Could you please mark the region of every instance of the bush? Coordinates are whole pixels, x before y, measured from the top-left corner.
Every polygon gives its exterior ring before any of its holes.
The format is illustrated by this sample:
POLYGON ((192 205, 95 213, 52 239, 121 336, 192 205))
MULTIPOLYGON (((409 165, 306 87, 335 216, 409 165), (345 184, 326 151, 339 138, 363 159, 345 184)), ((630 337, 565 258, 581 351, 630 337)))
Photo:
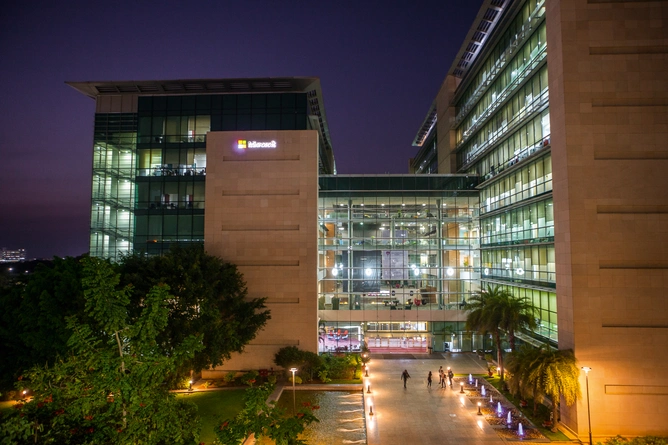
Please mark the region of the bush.
MULTIPOLYGON (((302 384, 302 380, 300 376, 295 375, 294 378, 294 383, 297 384, 302 384)), ((292 376, 290 376, 290 382, 292 382, 292 376)))
POLYGON ((323 369, 318 372, 318 376, 321 382, 323 383, 327 383, 331 381, 331 380, 328 376, 328 371, 325 369, 323 369))
POLYGON ((349 357, 345 356, 325 356, 323 361, 324 369, 327 372, 327 376, 332 379, 350 379, 354 377, 355 366, 351 365, 349 357))
POLYGON ((236 372, 230 371, 223 377, 223 379, 227 384, 231 383, 235 380, 236 374, 236 372))
POLYGON ((293 346, 289 346, 280 349, 275 355, 274 363, 279 366, 283 368, 287 369, 301 365, 303 358, 303 351, 300 351, 297 347, 293 346))
POLYGON ((297 347, 291 346, 282 348, 276 353, 274 361, 277 365, 287 370, 293 367, 299 368, 301 375, 308 380, 313 380, 313 375, 319 371, 322 367, 322 358, 317 354, 312 352, 299 350, 297 347))
POLYGON ((241 377, 241 381, 245 384, 252 387, 253 385, 257 380, 259 373, 253 370, 246 373, 241 377))

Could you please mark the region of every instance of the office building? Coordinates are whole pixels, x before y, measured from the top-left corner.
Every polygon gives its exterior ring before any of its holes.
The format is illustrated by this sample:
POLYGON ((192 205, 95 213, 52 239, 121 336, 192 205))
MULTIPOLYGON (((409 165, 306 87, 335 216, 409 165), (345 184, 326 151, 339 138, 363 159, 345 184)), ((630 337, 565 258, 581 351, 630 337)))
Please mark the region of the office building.
MULTIPOLYGON (((593 0, 529 1, 485 0, 414 141, 417 151, 410 168, 418 174, 451 173, 475 175, 480 178, 480 259, 481 285, 501 285, 515 295, 531 297, 538 311, 539 329, 522 337, 527 341, 541 340, 562 349, 573 349, 580 365, 593 368, 588 377, 593 435, 619 435, 667 434, 668 387, 662 377, 668 358, 658 351, 668 350, 668 290, 667 180, 668 154, 664 142, 668 134, 668 73, 666 17, 668 2, 593 0)), ((584 439, 589 434, 586 398, 571 407, 561 406, 562 422, 584 439)))
POLYGON ((318 207, 319 236, 318 253, 319 352, 358 350, 364 340, 372 352, 391 351, 415 352, 440 351, 469 351, 483 348, 484 336, 465 331, 466 302, 479 288, 479 238, 477 177, 466 175, 322 175, 320 179, 318 207))
MULTIPOLYGON (((416 153, 408 175, 337 175, 319 81, 314 78, 225 79, 133 82, 72 82, 72 87, 96 100, 90 254, 115 260, 126 251, 160 254, 174 244, 204 244, 207 251, 238 265, 248 281, 249 296, 266 297, 273 319, 245 351, 210 373, 272 366, 273 354, 285 345, 315 352, 357 350, 362 342, 380 350, 426 351, 468 351, 488 348, 489 338, 465 331, 466 301, 483 286, 497 285, 534 302, 538 329, 517 334, 523 342, 574 350, 580 365, 593 368, 588 377, 593 436, 667 434, 668 387, 662 380, 668 346, 667 188, 668 91, 667 32, 668 2, 595 0, 485 0, 415 137, 416 153)), ((584 440, 588 432, 586 397, 573 406, 561 406, 562 423, 584 440)))
POLYGON ((96 100, 93 158, 93 182, 90 255, 117 260, 127 252, 144 252, 150 255, 161 254, 174 245, 204 244, 207 251, 237 265, 248 283, 248 294, 252 297, 265 297, 273 319, 245 351, 225 364, 233 369, 269 368, 274 354, 282 346, 295 345, 308 350, 317 350, 316 264, 318 175, 336 173, 318 78, 268 78, 127 82, 70 82, 70 86, 96 100))

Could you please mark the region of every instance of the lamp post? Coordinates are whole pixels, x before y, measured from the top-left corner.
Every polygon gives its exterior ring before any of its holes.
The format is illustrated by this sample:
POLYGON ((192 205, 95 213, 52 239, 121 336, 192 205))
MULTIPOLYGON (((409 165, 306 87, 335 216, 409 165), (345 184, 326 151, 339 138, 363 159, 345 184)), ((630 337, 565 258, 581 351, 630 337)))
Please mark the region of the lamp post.
POLYGON ((293 397, 293 416, 295 415, 296 410, 295 405, 296 407, 295 390, 295 374, 297 370, 297 368, 294 368, 294 367, 290 369, 290 371, 292 374, 293 397))
POLYGON ((587 367, 586 366, 581 368, 585 373, 586 382, 587 404, 588 421, 589 435, 589 445, 593 445, 592 438, 591 424, 590 411, 589 393, 588 378, 588 373, 593 368, 587 367))

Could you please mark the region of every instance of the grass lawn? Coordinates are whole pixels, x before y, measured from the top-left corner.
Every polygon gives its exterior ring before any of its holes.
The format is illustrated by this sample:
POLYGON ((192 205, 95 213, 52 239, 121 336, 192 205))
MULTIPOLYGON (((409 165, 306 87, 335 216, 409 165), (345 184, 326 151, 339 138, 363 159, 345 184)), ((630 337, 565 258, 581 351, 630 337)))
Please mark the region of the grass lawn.
POLYGON ((201 430, 200 441, 209 444, 213 443, 216 437, 213 431, 219 424, 220 418, 230 418, 235 416, 242 409, 243 405, 242 399, 244 392, 244 388, 227 390, 195 392, 189 393, 178 393, 177 397, 192 401, 198 406, 198 410, 201 421, 201 430))
POLYGON ((0 412, 3 411, 7 411, 11 410, 11 409, 15 403, 14 401, 1 401, 0 404, 0 412))
POLYGON ((501 385, 500 378, 496 376, 492 377, 484 377, 487 381, 503 394, 506 399, 522 412, 523 415, 531 420, 539 431, 547 438, 552 441, 569 441, 570 439, 560 431, 556 432, 556 433, 547 428, 542 427, 542 422, 548 418, 551 411, 549 408, 542 404, 538 404, 537 417, 534 417, 533 412, 533 401, 529 400, 529 406, 524 408, 520 407, 520 400, 509 393, 501 390, 501 385))

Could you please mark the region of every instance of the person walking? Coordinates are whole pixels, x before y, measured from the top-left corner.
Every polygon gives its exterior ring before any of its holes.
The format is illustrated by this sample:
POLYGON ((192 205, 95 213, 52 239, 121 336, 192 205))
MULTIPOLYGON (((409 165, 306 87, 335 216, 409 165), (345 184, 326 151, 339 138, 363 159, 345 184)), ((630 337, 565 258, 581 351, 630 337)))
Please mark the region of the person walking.
POLYGON ((444 388, 445 386, 445 373, 442 367, 443 366, 439 367, 439 383, 441 388, 444 388))
POLYGON ((407 379, 411 378, 410 377, 409 372, 408 374, 407 370, 404 370, 401 375, 401 379, 403 380, 404 388, 406 388, 407 379))
POLYGON ((449 381, 449 385, 452 389, 454 373, 453 372, 450 368, 449 366, 448 369, 447 376, 449 381))
POLYGON ((428 388, 431 388, 432 382, 432 373, 433 372, 429 371, 427 379, 427 384, 428 388))

